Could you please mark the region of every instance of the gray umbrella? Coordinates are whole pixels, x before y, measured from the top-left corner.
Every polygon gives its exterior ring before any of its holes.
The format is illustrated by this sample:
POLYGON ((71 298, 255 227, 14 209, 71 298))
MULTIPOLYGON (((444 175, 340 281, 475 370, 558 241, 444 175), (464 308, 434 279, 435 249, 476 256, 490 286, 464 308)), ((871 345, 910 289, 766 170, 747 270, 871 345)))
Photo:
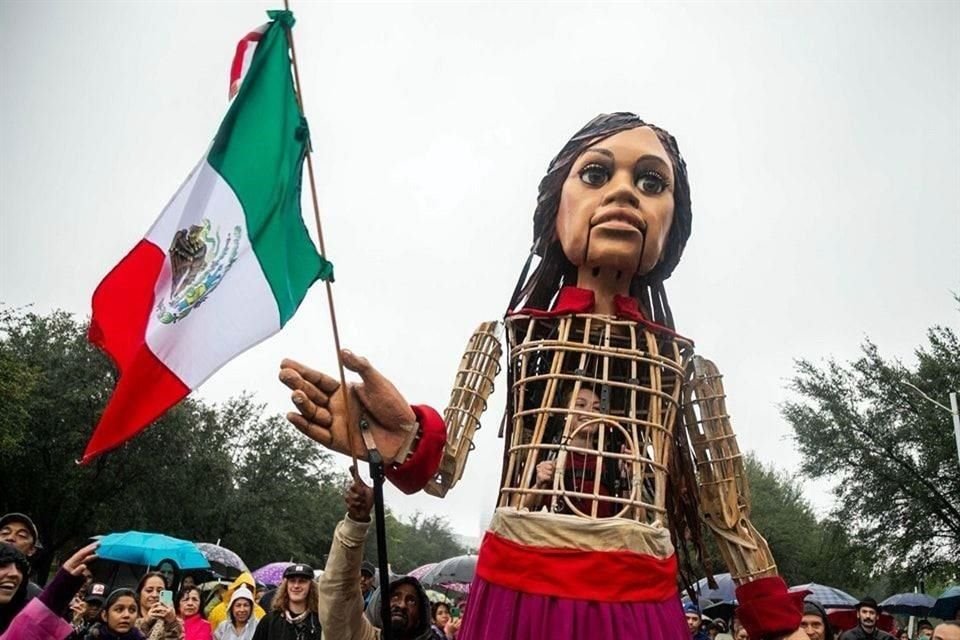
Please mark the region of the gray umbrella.
POLYGON ((213 570, 222 576, 232 578, 236 578, 241 573, 249 570, 241 558, 234 552, 224 547, 215 544, 207 543, 196 543, 197 547, 200 551, 207 559, 213 570))
POLYGON ((440 562, 423 575, 420 581, 425 585, 434 585, 450 583, 471 583, 475 574, 477 559, 477 555, 464 555, 454 557, 440 562))

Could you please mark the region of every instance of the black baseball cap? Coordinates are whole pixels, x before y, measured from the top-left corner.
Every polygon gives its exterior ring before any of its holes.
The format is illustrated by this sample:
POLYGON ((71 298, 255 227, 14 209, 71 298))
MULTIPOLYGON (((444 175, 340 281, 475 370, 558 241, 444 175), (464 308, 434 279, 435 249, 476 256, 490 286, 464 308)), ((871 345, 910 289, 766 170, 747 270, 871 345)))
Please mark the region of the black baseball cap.
POLYGON ((107 595, 106 590, 106 585, 102 583, 91 583, 83 601, 90 603, 103 603, 107 595))
POLYGON ((292 577, 304 577, 310 579, 314 579, 314 571, 312 567, 306 564, 293 564, 284 569, 283 576, 284 579, 292 577))
POLYGON ((367 575, 371 577, 375 576, 375 568, 373 564, 368 561, 364 561, 361 565, 360 571, 361 575, 367 575))

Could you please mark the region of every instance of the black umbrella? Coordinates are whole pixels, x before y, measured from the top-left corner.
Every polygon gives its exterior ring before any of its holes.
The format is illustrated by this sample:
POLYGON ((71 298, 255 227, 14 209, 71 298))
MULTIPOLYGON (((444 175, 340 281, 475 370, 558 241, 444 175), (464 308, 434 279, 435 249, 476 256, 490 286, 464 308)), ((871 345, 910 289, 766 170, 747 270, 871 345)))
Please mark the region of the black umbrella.
POLYGON ((943 620, 949 620, 956 619, 960 612, 960 585, 956 585, 947 589, 939 596, 931 610, 929 616, 943 620))
POLYGON ((464 555, 454 557, 440 562, 423 575, 420 581, 425 585, 433 585, 451 583, 471 583, 475 575, 477 555, 464 555))
POLYGON ((878 604, 884 612, 913 616, 926 616, 934 605, 935 599, 931 596, 920 593, 903 593, 892 595, 878 604))

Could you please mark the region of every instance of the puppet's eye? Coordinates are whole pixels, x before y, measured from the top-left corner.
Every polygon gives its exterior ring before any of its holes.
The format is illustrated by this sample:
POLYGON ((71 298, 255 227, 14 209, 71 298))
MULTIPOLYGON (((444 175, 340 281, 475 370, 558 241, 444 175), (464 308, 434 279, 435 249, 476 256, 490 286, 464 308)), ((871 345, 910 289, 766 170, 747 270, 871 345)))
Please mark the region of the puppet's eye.
POLYGON ((607 168, 602 165, 593 163, 585 166, 579 172, 581 180, 585 183, 591 186, 601 186, 609 180, 609 172, 607 168))
POLYGON ((659 194, 666 190, 668 186, 668 182, 662 175, 655 171, 646 170, 637 175, 636 181, 636 185, 643 192, 651 194, 659 194))

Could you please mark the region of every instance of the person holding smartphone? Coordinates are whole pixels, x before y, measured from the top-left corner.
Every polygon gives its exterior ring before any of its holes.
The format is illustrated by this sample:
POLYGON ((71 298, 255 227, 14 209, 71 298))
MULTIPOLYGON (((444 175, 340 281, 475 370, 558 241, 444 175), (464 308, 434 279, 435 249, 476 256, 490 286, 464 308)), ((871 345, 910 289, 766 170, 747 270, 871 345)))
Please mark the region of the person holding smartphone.
POLYGON ((141 578, 137 588, 137 598, 139 605, 139 616, 136 623, 137 629, 144 635, 147 640, 184 640, 184 629, 182 621, 178 619, 173 604, 173 593, 167 587, 164 575, 159 572, 149 572, 141 578))

